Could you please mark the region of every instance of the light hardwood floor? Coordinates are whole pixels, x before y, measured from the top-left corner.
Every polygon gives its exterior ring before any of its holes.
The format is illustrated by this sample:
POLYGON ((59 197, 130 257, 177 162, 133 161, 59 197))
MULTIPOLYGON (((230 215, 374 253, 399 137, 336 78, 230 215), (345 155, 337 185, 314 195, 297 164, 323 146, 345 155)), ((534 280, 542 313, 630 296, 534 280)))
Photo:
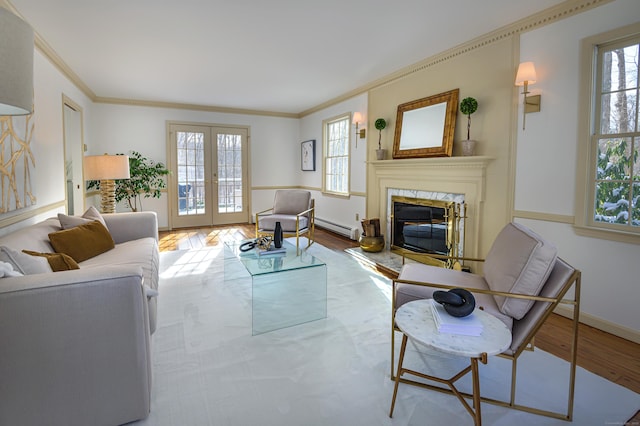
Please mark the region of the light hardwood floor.
MULTIPOLYGON (((640 345, 582 324, 579 328, 578 357, 578 365, 613 382, 640 394, 640 345)), ((187 249, 218 245, 224 236, 238 239, 253 238, 255 230, 254 226, 249 224, 234 225, 183 229, 170 232, 160 232, 160 251, 167 251, 187 249)), ((541 349, 567 360, 569 355, 570 339, 570 320, 554 314, 545 324, 536 337, 535 344, 541 349)), ((334 233, 316 228, 316 241, 329 249, 341 251, 347 248, 357 246, 357 242, 334 233)))

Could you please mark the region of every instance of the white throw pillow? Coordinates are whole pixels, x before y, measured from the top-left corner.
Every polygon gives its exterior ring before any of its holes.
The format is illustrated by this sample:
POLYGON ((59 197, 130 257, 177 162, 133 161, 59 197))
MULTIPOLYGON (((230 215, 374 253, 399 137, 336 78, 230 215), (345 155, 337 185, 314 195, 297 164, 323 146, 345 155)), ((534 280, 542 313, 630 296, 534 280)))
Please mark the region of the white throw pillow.
POLYGON ((0 246, 0 261, 10 263, 13 269, 13 270, 19 272, 24 275, 53 272, 47 259, 43 257, 35 257, 18 251, 6 246, 0 246))
POLYGON ((1 261, 0 262, 0 278, 9 277, 23 276, 23 274, 19 272, 14 270, 12 264, 7 262, 1 261))
POLYGON ((90 206, 82 216, 71 216, 60 213, 58 215, 58 219, 60 222, 62 229, 68 229, 97 220, 99 221, 108 229, 104 219, 95 207, 90 206))

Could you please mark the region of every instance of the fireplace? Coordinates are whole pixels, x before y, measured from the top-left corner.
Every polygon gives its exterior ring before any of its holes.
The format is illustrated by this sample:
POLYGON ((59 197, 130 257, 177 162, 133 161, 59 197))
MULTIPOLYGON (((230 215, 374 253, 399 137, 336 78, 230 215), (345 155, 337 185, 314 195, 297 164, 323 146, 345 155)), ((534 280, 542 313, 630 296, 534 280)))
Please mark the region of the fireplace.
MULTIPOLYGON (((460 222, 465 219, 464 204, 453 201, 409 197, 392 195, 391 200, 390 230, 391 240, 391 250, 395 252, 405 252, 425 253, 449 256, 461 256, 460 235, 464 228, 460 222)), ((451 266, 451 261, 435 261, 431 263, 441 266, 451 266)))

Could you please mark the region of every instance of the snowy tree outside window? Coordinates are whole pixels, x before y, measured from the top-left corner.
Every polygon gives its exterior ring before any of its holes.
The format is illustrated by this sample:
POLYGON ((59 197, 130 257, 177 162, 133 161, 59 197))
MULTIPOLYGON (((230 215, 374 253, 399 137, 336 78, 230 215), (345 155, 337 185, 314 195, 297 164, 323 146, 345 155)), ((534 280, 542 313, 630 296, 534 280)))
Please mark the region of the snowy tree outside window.
POLYGON ((595 160, 594 205, 593 219, 597 223, 612 225, 623 230, 637 232, 640 228, 640 135, 638 113, 639 85, 638 61, 640 49, 640 37, 619 42, 599 46, 598 53, 596 91, 595 131, 592 141, 596 153, 595 160))

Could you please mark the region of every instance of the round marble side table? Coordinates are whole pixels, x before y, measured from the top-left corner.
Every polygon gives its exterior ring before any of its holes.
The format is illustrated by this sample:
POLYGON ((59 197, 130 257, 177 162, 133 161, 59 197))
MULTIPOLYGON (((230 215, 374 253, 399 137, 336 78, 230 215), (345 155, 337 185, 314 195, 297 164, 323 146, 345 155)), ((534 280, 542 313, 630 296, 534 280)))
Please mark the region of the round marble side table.
POLYGON ((395 383, 389 416, 392 417, 401 376, 406 373, 448 385, 452 393, 457 396, 474 420, 476 426, 481 426, 480 385, 478 371, 478 360, 486 365, 488 356, 501 353, 508 348, 511 342, 511 333, 504 323, 495 317, 481 310, 477 309, 472 313, 482 322, 483 330, 480 336, 471 336, 438 332, 433 318, 430 298, 406 303, 396 311, 395 322, 397 326, 403 334, 397 374, 395 378, 395 383), (408 338, 417 343, 451 355, 470 357, 470 365, 449 380, 428 375, 412 370, 403 368, 403 364, 406 346, 408 338), (458 390, 453 383, 469 372, 471 370, 473 387, 473 404, 471 407, 458 390))

